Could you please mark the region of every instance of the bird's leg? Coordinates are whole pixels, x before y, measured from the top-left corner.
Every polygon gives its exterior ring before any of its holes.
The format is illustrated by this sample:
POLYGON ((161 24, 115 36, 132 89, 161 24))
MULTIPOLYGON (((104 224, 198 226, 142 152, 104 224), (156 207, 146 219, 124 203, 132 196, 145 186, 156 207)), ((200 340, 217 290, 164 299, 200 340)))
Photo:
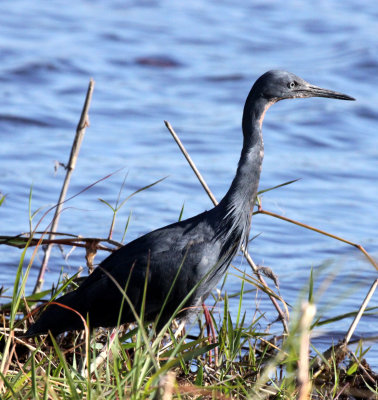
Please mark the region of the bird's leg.
MULTIPOLYGON (((210 333, 210 323, 212 323, 210 314, 209 313, 207 306, 203 303, 202 302, 202 307, 203 307, 206 325, 208 339, 210 344, 212 343, 212 339, 210 333)), ((210 349, 209 354, 209 363, 211 366, 212 360, 212 353, 210 349)))
MULTIPOLYGON (((202 303, 202 307, 203 307, 206 325, 208 338, 209 340, 209 344, 214 343, 215 343, 217 338, 214 327, 213 321, 209 311, 205 303, 202 303)), ((215 362, 216 364, 218 357, 218 349, 216 348, 214 350, 215 362)), ((212 361, 212 353, 210 349, 209 354, 209 362, 211 365, 212 361)))

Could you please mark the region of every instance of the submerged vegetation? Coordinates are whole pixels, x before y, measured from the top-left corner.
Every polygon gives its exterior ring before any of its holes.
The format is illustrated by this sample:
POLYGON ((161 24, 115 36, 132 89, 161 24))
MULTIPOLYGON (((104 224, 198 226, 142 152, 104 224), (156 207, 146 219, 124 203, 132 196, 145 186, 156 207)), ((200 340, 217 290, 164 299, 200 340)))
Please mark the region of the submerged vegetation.
MULTIPOLYGON (((58 206, 47 211, 33 227, 33 220, 39 214, 31 210, 32 189, 29 198, 30 234, 13 237, 0 236, 0 243, 20 248, 20 258, 13 289, 1 292, 0 365, 0 399, 138 399, 151 398, 166 399, 175 398, 310 399, 373 399, 378 397, 378 375, 372 371, 364 358, 368 348, 360 341, 353 352, 348 347, 352 334, 364 311, 377 313, 377 307, 366 308, 378 283, 375 279, 365 300, 355 313, 334 316, 326 320, 317 315, 315 300, 315 275, 309 271, 308 286, 303 289, 296 306, 291 308, 279 294, 277 279, 270 270, 256 267, 244 249, 244 253, 254 272, 250 274, 233 267, 228 271, 240 281, 240 289, 235 293, 218 292, 213 294, 210 315, 215 328, 215 336, 202 321, 202 312, 183 329, 175 321, 181 314, 173 315, 169 324, 157 332, 155 323, 149 324, 144 321, 143 304, 141 310, 134 310, 137 323, 120 326, 114 329, 100 329, 90 332, 87 327, 81 332, 70 332, 57 337, 47 336, 26 339, 22 336, 44 306, 36 307, 39 301, 55 301, 61 295, 76 288, 80 279, 79 273, 69 278, 62 274, 53 289, 42 291, 42 285, 44 272, 42 267, 33 294, 27 296, 24 289, 33 285, 27 280, 36 255, 41 246, 56 244, 85 247, 89 274, 92 270, 97 250, 111 251, 121 245, 112 239, 117 213, 130 197, 152 186, 148 185, 121 200, 123 183, 115 205, 101 200, 112 212, 109 234, 106 239, 59 235, 55 227, 41 233, 37 229, 41 222, 55 209, 53 222, 57 224, 58 206), (330 342, 328 351, 320 352, 311 343, 311 334, 317 327, 354 316, 354 321, 341 342, 334 345, 330 342), (258 304, 260 296, 269 296, 278 314, 276 322, 268 321, 258 304), (269 289, 262 275, 274 282, 275 290, 269 289), (27 250, 33 248, 31 257, 26 258, 27 250), (230 299, 237 305, 231 312, 230 299), (257 304, 250 304, 254 295, 257 304)), ((359 245, 311 227, 264 210, 258 198, 257 211, 318 232, 358 248, 376 269, 376 261, 359 245)), ((77 132, 84 134, 92 87, 89 91, 77 132)), ((5 195, 0 195, 0 207, 6 207, 5 195)), ((60 197, 58 205, 68 200, 60 197)), ((125 226, 125 233, 130 223, 130 217, 125 226)), ((75 165, 70 158, 71 172, 75 165)), ((171 126, 167 123, 168 129, 175 135, 171 126)), ((71 156, 78 157, 73 148, 71 156)))

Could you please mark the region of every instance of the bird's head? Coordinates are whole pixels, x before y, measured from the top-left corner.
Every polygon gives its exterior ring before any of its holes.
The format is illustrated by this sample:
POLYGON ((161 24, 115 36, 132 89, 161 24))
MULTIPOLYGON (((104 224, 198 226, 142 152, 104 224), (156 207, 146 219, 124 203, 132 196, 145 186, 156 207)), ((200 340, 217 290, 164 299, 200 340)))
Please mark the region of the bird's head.
POLYGON ((344 100, 356 100, 353 98, 344 94, 312 85, 301 78, 289 72, 278 70, 271 70, 262 75, 256 82, 253 89, 255 93, 257 93, 272 103, 285 99, 315 97, 322 97, 339 99, 344 100))

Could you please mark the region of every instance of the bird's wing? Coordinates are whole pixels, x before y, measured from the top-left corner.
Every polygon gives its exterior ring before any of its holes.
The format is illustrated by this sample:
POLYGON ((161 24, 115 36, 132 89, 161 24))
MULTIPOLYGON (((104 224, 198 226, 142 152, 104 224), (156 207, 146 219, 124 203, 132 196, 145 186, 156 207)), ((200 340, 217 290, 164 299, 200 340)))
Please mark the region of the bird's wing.
MULTIPOLYGON (((208 270, 218 260, 217 247, 212 241, 214 234, 210 224, 200 222, 205 220, 201 215, 151 232, 127 244, 106 258, 84 282, 77 291, 80 299, 82 308, 96 310, 103 308, 109 314, 109 318, 113 318, 108 308, 120 301, 120 291, 108 274, 114 278, 122 289, 126 289, 127 295, 137 311, 140 309, 143 291, 146 280, 146 271, 149 271, 147 278, 147 289, 146 314, 153 315, 157 313, 164 302, 167 295, 171 290, 172 305, 179 304, 208 270), (176 277, 176 286, 170 290, 176 277)), ((130 313, 130 320, 134 319, 130 313)), ((98 314, 97 310, 94 314, 98 314)))

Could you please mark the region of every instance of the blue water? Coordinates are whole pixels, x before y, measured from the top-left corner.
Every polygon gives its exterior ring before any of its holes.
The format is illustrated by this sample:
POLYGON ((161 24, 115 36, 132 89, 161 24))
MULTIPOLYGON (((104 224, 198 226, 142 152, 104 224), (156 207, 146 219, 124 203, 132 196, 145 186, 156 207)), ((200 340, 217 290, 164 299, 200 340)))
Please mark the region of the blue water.
MULTIPOLYGON (((266 209, 323 229, 363 245, 373 256, 378 257, 377 221, 378 217, 377 161, 378 157, 378 3, 374 1, 320 1, 316 4, 297 1, 278 2, 212 1, 171 2, 167 1, 83 1, 27 2, 0 2, 0 192, 8 195, 0 210, 1 235, 28 231, 28 195, 33 183, 32 209, 47 208, 57 201, 64 174, 63 168, 54 173, 54 163, 67 161, 89 79, 93 77, 96 83, 88 128, 69 190, 68 197, 119 168, 123 170, 67 203, 60 220, 59 231, 97 237, 107 237, 112 214, 97 198, 115 202, 124 177, 128 173, 124 196, 165 176, 166 180, 153 188, 132 198, 119 213, 114 238, 120 241, 128 214, 133 210, 126 241, 176 220, 185 202, 184 217, 189 217, 212 206, 163 124, 164 118, 171 122, 218 199, 225 193, 234 174, 241 147, 241 115, 245 99, 254 80, 266 70, 278 67, 293 72, 316 85, 344 92, 356 98, 356 102, 315 99, 280 102, 268 112, 264 126, 265 157, 260 187, 264 189, 300 177, 298 183, 264 194, 263 205, 266 209)), ((307 285, 311 267, 315 272, 319 313, 327 318, 357 309, 377 273, 358 250, 350 246, 267 216, 259 215, 254 218, 251 236, 260 234, 250 245, 250 251, 256 263, 270 267, 279 276, 281 294, 291 304, 297 304, 301 292, 307 285)), ((55 247, 46 279, 46 287, 55 282, 61 268, 71 275, 85 264, 83 253, 76 249, 66 260, 55 247)), ((1 246, 1 284, 7 287, 12 285, 21 251, 1 246)), ((342 337, 351 322, 349 318, 320 330, 315 344, 325 348, 342 337)), ((376 315, 363 317, 355 336, 377 336, 378 324, 376 315)), ((275 318, 274 310, 265 295, 260 295, 260 306, 270 322, 275 318)), ((43 255, 39 252, 30 276, 28 290, 32 288, 43 255)), ((378 345, 369 341, 372 346, 367 360, 378 367, 378 345)), ((240 280, 229 277, 226 290, 231 293, 240 287, 240 280)), ((255 307, 255 301, 253 295, 244 301, 251 320, 255 307)), ((235 265, 251 272, 244 260, 236 259, 235 265)), ((378 306, 376 293, 369 306, 378 306)), ((50 221, 47 217, 40 226, 44 229, 50 221)), ((95 260, 100 261, 105 255, 100 253, 95 260)))

